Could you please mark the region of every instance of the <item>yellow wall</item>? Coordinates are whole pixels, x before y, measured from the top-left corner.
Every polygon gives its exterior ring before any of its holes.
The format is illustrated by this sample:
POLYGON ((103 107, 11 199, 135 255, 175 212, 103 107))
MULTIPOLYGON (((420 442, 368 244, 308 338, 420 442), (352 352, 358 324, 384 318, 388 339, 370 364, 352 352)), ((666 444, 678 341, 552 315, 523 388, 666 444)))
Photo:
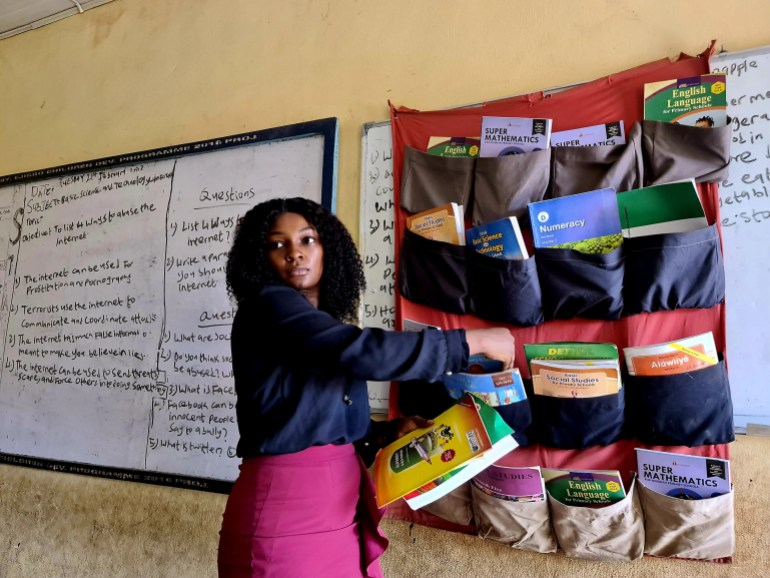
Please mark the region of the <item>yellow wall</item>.
MULTIPOLYGON (((731 51, 770 44, 770 3, 760 0, 738 2, 666 0, 601 0, 530 2, 486 1, 352 0, 118 0, 43 28, 0 41, 0 175, 330 116, 341 118, 338 212, 357 237, 358 198, 361 124, 388 118, 387 100, 420 109, 443 108, 588 80, 664 57, 701 52, 713 37, 731 51)), ((222 496, 0 466, 0 576, 204 576, 213 574, 217 531, 224 500, 222 496)))

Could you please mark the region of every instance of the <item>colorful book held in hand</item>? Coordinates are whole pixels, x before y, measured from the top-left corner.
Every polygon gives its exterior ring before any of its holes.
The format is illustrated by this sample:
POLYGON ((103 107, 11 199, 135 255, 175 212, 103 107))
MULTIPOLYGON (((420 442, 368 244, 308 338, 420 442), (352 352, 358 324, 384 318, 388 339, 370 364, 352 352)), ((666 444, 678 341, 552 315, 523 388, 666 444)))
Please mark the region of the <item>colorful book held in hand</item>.
MULTIPOLYGON (((382 507, 480 457, 493 447, 493 441, 481 412, 482 406, 492 418, 499 416, 496 411, 470 395, 466 396, 434 419, 434 424, 427 428, 421 428, 407 434, 379 451, 374 462, 374 479, 378 507, 382 507)), ((510 435, 513 431, 506 425, 505 436, 509 436, 514 448, 516 443, 510 435)))
POLYGON ((482 116, 480 152, 479 157, 495 157, 521 154, 549 148, 552 120, 543 118, 501 117, 491 116, 482 116))
POLYGON ((525 245, 517 218, 511 216, 465 230, 466 244, 477 252, 486 256, 509 260, 528 259, 529 255, 525 245))
POLYGON ((457 245, 465 245, 464 210, 462 205, 452 202, 407 217, 406 222, 407 228, 417 234, 429 239, 457 245))
POLYGON ((622 242, 621 224, 618 215, 618 205, 614 188, 600 189, 532 203, 528 207, 535 248, 557 248, 572 249, 583 253, 594 254, 609 253, 618 248, 622 242))
POLYGON ((658 344, 643 346, 627 347, 623 349, 628 373, 634 376, 663 376, 684 373, 694 371, 715 365, 719 362, 718 356, 712 332, 711 331, 698 335, 658 344))
POLYGON ((551 147, 574 146, 591 146, 614 145, 624 145, 626 142, 623 120, 614 122, 589 126, 575 129, 560 131, 554 131, 551 136, 551 147))
POLYGON ((473 478, 472 483, 477 489, 499 500, 514 502, 537 502, 545 500, 545 487, 539 466, 527 467, 511 467, 494 464, 473 478))
POLYGON ((469 370, 465 372, 457 372, 444 376, 442 380, 450 396, 456 399, 462 398, 465 394, 469 393, 482 400, 491 407, 503 406, 522 401, 527 397, 522 378, 517 368, 503 370, 499 361, 493 360, 479 360, 479 356, 472 356, 469 360, 469 370))
POLYGON ((689 500, 698 500, 726 494, 732 492, 729 461, 724 459, 636 448, 638 475, 642 484, 647 488, 664 495, 689 500))
POLYGON ((726 75, 722 73, 713 73, 694 77, 668 80, 644 84, 644 119, 708 128, 726 126, 727 119, 726 75))
POLYGON ((435 156, 458 157, 478 157, 480 148, 480 137, 456 137, 430 136, 428 142, 427 153, 435 156))
POLYGON ((542 473, 546 488, 551 497, 564 504, 572 506, 595 507, 611 504, 624 499, 626 495, 621 476, 618 470, 577 470, 542 468, 542 473))
POLYGON ((693 179, 679 181, 626 191, 617 194, 617 204, 623 237, 630 238, 661 234, 689 232, 707 227, 708 223, 693 179))
POLYGON ((495 410, 481 401, 477 405, 482 420, 491 441, 492 447, 480 455, 461 466, 433 479, 403 496, 406 502, 412 509, 418 509, 444 496, 453 490, 471 479, 516 448, 518 444, 512 436, 513 431, 495 410))

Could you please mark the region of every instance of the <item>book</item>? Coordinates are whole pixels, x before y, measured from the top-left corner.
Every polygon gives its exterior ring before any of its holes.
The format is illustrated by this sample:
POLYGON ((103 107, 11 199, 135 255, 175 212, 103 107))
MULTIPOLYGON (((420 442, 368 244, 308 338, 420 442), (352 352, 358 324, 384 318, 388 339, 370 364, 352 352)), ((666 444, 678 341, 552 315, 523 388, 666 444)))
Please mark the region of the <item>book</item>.
POLYGON ((524 351, 528 364, 534 359, 551 360, 617 360, 619 356, 617 347, 614 343, 592 342, 541 342, 543 343, 524 344, 524 351))
POLYGON ((636 448, 638 475, 644 486, 656 492, 669 496, 683 499, 694 500, 714 497, 732 492, 729 460, 710 457, 681 454, 636 448))
POLYGON ((592 191, 531 203, 528 207, 535 248, 567 248, 590 254, 610 253, 622 244, 621 224, 618 214, 618 207, 615 190, 609 187, 592 191))
POLYGON ((479 413, 492 443, 492 447, 480 455, 461 466, 435 478, 403 496, 407 504, 413 509, 418 509, 442 497, 461 485, 467 482, 485 469, 516 448, 518 444, 512 436, 513 431, 495 410, 482 402, 477 404, 479 413))
MULTIPOLYGON (((415 430, 381 449, 375 458, 373 475, 378 506, 382 507, 433 481, 479 457, 492 448, 493 442, 479 409, 486 405, 468 394, 455 404, 435 418, 433 426, 415 430)), ((506 426, 509 438, 512 430, 506 426)), ((487 406, 488 411, 497 413, 487 406)))
POLYGON ((480 137, 456 137, 430 136, 428 142, 427 153, 436 156, 461 157, 476 157, 479 155, 480 137))
POLYGON ((474 249, 478 253, 497 258, 510 260, 521 259, 528 259, 529 255, 525 245, 517 218, 511 216, 465 230, 466 244, 474 249))
POLYGON ((644 119, 676 123, 707 128, 725 126, 727 122, 726 76, 723 72, 699 76, 648 83, 644 84, 644 119))
POLYGON ((617 202, 623 237, 628 238, 660 234, 694 231, 709 226, 693 179, 674 182, 625 191, 617 194, 617 202))
POLYGON ((618 470, 577 470, 542 468, 542 473, 546 489, 553 498, 566 505, 592 507, 607 505, 622 500, 626 495, 621 476, 618 470))
MULTIPOLYGON (((456 372, 450 375, 445 375, 442 380, 449 394, 456 399, 460 399, 464 394, 470 393, 492 407, 504 406, 526 399, 526 393, 520 373, 517 368, 506 370, 499 369, 489 370, 485 367, 480 371, 473 366, 478 366, 479 362, 474 363, 471 359, 468 372, 456 372)), ((500 362, 494 363, 501 366, 500 362)))
POLYGON ((635 376, 662 376, 683 373, 696 370, 715 365, 719 362, 712 331, 697 335, 657 344, 644 346, 627 347, 623 349, 628 373, 635 376))
POLYGON ((534 360, 530 362, 533 393, 537 395, 566 398, 585 398, 605 396, 617 393, 621 387, 620 370, 618 360, 567 360, 563 361, 534 360))
POLYGON ((494 157, 519 154, 541 150, 548 148, 551 134, 552 119, 541 118, 482 116, 480 150, 479 157, 494 157))
POLYGON ((465 245, 464 218, 464 210, 462 205, 453 202, 408 216, 406 222, 407 228, 419 235, 429 239, 440 241, 457 245, 465 245))
POLYGON ((511 467, 494 464, 472 478, 472 484, 481 491, 500 500, 516 502, 537 502, 545 500, 545 486, 539 466, 527 467, 511 467))
POLYGON ((621 145, 626 143, 624 127, 624 123, 621 119, 620 121, 561 131, 553 131, 551 137, 551 147, 570 146, 589 146, 612 145, 621 145))

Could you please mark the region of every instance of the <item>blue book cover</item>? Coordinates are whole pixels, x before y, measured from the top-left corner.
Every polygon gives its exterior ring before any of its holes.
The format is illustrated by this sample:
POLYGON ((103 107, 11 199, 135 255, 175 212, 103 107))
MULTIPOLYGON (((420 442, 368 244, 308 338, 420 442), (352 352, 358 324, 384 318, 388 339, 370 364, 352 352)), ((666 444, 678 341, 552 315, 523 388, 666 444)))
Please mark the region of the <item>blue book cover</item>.
POLYGON ((478 253, 497 258, 510 260, 530 258, 523 240, 518 221, 515 217, 507 217, 489 223, 466 230, 466 246, 470 246, 478 253))
POLYGON ((617 196, 613 187, 596 190, 528 204, 534 244, 535 248, 567 248, 590 254, 609 253, 622 243, 622 233, 618 210, 617 196))

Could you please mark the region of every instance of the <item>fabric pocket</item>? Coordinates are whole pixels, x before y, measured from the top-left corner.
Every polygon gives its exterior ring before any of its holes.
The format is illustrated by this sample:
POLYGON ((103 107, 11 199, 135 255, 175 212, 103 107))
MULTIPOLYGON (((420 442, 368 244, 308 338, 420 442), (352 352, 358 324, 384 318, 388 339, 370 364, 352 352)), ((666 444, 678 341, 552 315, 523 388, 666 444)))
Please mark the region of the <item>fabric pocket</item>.
POLYGON ((551 183, 550 197, 559 197, 609 187, 614 188, 616 192, 625 191, 642 187, 644 182, 644 166, 641 145, 641 125, 635 124, 628 136, 627 143, 623 145, 595 146, 571 146, 555 147, 552 152, 551 183))
POLYGON ((473 520, 473 506, 471 492, 471 483, 468 482, 461 485, 442 497, 429 504, 423 506, 420 510, 431 514, 453 523, 461 525, 470 525, 473 520))
POLYGON ((548 500, 551 508, 554 530, 559 545, 568 557, 602 561, 629 561, 639 559, 644 552, 645 538, 645 526, 638 494, 635 490, 635 479, 631 484, 626 497, 619 502, 598 508, 571 506, 565 505, 548 495, 548 500))
POLYGON ((695 447, 708 444, 725 444, 734 441, 733 411, 729 384, 724 361, 720 356, 719 364, 690 372, 663 376, 624 376, 628 398, 627 420, 631 434, 645 444, 695 447))
POLYGON ((732 136, 732 123, 729 117, 725 127, 704 128, 673 123, 647 120, 642 121, 642 143, 645 162, 645 177, 646 185, 650 185, 692 178, 697 182, 719 183, 728 176, 728 167, 730 160, 730 148, 732 136))
POLYGON ((469 207, 475 160, 471 157, 446 157, 431 155, 408 146, 404 150, 404 157, 400 195, 400 206, 413 214, 452 202, 463 205, 467 212, 469 207))
POLYGON ((543 323, 542 296, 541 289, 538 279, 537 267, 534 259, 510 260, 496 258, 483 255, 472 249, 468 249, 469 293, 469 308, 471 312, 483 319, 522 326, 533 326, 543 323))
POLYGON ((664 495, 647 488, 640 481, 639 489, 645 522, 645 553, 656 556, 710 560, 732 556, 735 549, 734 506, 734 493, 698 500, 686 500, 664 495))
POLYGON ((520 446, 525 447, 534 443, 533 439, 532 422, 532 414, 531 405, 529 399, 525 399, 517 402, 499 406, 495 408, 504 421, 514 430, 513 437, 520 446))
POLYGON ((539 502, 516 502, 498 499, 480 490, 471 483, 473 511, 478 534, 481 538, 493 540, 514 548, 543 553, 551 553, 557 551, 557 544, 551 524, 548 502, 544 500, 539 502))
POLYGON ((625 403, 625 392, 623 387, 617 394, 587 398, 559 398, 533 394, 530 399, 532 405, 534 434, 537 441, 543 445, 564 449, 581 449, 597 445, 607 445, 619 440, 623 436, 625 429, 624 411, 625 403))
POLYGON ((517 155, 510 155, 499 157, 481 157, 477 159, 474 174, 474 196, 470 213, 475 227, 507 216, 524 216, 528 214, 527 207, 528 203, 539 201, 543 199, 548 188, 550 175, 551 148, 517 155))
POLYGON ((624 250, 622 246, 606 254, 586 254, 570 249, 536 248, 534 257, 536 261, 539 281, 541 285, 544 315, 546 319, 571 319, 577 317, 596 319, 614 320, 620 318, 623 308, 624 250))
POLYGON ((639 313, 682 308, 709 308, 723 301, 725 294, 725 271, 716 224, 698 230, 681 233, 673 233, 625 239, 624 243, 626 257, 624 291, 624 315, 631 315, 639 313))
POLYGON ((400 254, 400 268, 398 276, 399 290, 403 296, 413 302, 451 313, 462 314, 466 313, 466 299, 468 292, 468 286, 466 264, 466 247, 424 238, 405 228, 400 254))

